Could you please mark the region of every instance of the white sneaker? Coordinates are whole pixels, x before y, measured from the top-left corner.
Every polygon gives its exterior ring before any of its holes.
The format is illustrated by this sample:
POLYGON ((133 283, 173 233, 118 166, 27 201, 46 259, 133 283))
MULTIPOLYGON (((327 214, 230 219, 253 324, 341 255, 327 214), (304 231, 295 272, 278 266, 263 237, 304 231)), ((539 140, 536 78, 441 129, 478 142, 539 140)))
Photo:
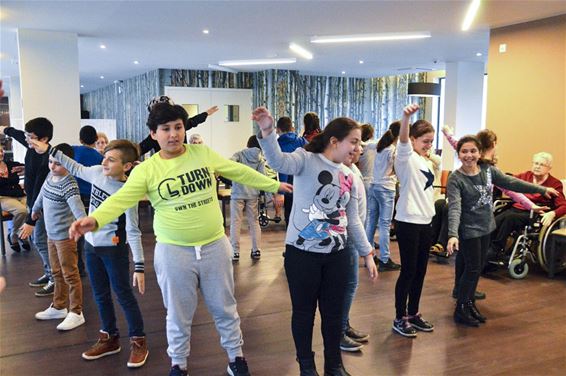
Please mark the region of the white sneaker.
POLYGON ((80 315, 73 312, 69 312, 67 316, 65 318, 57 327, 58 330, 64 331, 71 330, 85 323, 85 320, 82 311, 80 315))
POLYGON ((46 310, 39 312, 35 314, 35 318, 39 320, 43 320, 60 319, 65 318, 67 315, 68 311, 66 308, 60 309, 55 309, 52 303, 46 310))

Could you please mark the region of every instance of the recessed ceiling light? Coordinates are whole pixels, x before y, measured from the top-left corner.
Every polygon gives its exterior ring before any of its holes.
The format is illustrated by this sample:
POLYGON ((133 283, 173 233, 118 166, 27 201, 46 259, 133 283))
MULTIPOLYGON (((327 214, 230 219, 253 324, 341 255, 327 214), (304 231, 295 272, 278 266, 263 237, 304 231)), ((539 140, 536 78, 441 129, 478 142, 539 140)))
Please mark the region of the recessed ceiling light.
POLYGON ((341 35, 327 36, 317 36, 311 37, 311 43, 339 43, 362 42, 381 41, 400 40, 417 39, 430 38, 431 36, 430 32, 402 32, 398 33, 390 33, 368 34, 341 35))
POLYGON ((344 71, 342 71, 341 74, 344 75, 347 73, 344 71))
POLYGON ((104 79, 104 76, 102 75, 101 74, 100 79, 104 79))
POLYGON ((364 64, 364 61, 363 60, 359 60, 359 64, 364 64))
POLYGON ((102 44, 100 44, 99 48, 100 46, 100 49, 106 49, 106 45, 102 44))
POLYGON ((209 30, 207 29, 203 29, 202 32, 204 34, 209 34, 209 30))
POLYGON ((481 57, 482 55, 483 54, 479 52, 477 53, 476 54, 477 57, 481 57))
POLYGON ((139 63, 139 61, 135 60, 134 59, 133 64, 138 65, 139 63))
POLYGON ((84 88, 84 85, 80 85, 81 88, 84 88))
POLYGON ((296 63, 296 58, 279 58, 275 59, 261 59, 239 60, 231 60, 219 61, 217 65, 226 66, 238 66, 261 65, 266 65, 285 64, 289 64, 296 63))
POLYGON ((290 49, 297 54, 302 57, 306 59, 313 59, 313 54, 309 51, 297 44, 293 43, 292 42, 289 46, 290 49))
POLYGON ((473 22, 479 8, 481 1, 482 0, 473 0, 470 4, 467 11, 463 22, 461 27, 462 31, 468 31, 472 23, 473 22))

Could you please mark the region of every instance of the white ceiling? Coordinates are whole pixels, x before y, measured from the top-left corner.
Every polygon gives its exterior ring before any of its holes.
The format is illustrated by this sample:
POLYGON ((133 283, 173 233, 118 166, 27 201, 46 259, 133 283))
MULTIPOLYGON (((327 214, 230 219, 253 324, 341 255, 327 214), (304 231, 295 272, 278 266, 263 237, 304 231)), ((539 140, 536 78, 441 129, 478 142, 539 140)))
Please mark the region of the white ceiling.
MULTIPOLYGON (((314 53, 314 59, 309 61, 298 57, 297 63, 278 67, 314 74, 339 75, 345 70, 347 76, 367 77, 412 72, 422 69, 443 69, 446 61, 486 61, 490 29, 566 13, 566 1, 517 1, 511 0, 483 1, 477 19, 468 33, 459 30, 470 0, 421 1, 134 1, 1 1, 0 73, 2 77, 18 75, 16 32, 18 28, 71 32, 79 35, 79 66, 81 83, 85 92, 158 68, 208 69, 208 64, 215 64, 220 60, 277 57, 297 57, 287 48, 290 42, 298 43, 314 53), (431 31, 432 38, 422 40, 332 45, 310 44, 310 37, 316 35, 358 34, 408 31, 431 31), (201 32, 204 28, 211 30, 207 36, 201 32), (104 51, 98 47, 102 43, 108 47, 104 51)), ((276 68, 267 66, 259 69, 276 68)))

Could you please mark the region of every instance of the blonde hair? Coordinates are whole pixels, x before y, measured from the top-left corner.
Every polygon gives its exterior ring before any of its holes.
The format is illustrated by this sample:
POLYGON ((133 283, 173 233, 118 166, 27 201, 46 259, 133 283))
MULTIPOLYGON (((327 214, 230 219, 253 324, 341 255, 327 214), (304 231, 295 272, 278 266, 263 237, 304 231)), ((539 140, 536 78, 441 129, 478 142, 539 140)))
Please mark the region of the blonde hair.
POLYGON ((104 132, 97 132, 97 138, 102 138, 106 140, 106 144, 107 142, 108 144, 109 140, 107 136, 104 132))

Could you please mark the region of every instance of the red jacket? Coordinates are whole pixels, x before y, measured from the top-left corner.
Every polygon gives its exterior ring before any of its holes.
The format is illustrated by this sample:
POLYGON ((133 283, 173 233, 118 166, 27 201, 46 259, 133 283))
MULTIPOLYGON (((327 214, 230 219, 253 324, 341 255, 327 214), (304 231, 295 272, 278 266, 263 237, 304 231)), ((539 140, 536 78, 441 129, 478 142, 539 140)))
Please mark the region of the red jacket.
MULTIPOLYGON (((538 206, 547 206, 556 212, 556 218, 559 218, 566 214, 566 199, 563 192, 563 186, 560 180, 557 179, 550 174, 541 186, 554 188, 559 192, 559 196, 553 197, 550 199, 546 198, 544 195, 538 194, 525 193, 525 196, 538 206)), ((527 171, 514 176, 520 179, 532 183, 534 174, 531 171, 527 171)), ((521 210, 528 210, 517 203, 512 206, 521 210)))

